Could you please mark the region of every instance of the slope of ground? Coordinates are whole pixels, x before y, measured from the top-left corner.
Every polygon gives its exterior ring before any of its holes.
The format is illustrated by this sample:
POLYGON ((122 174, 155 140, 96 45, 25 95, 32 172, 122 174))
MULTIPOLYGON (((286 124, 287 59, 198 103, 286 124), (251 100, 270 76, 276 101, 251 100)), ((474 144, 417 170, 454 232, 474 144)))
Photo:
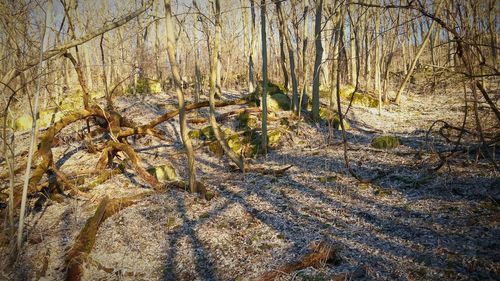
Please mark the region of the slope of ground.
MULTIPOLYGON (((390 105, 378 117, 376 109, 353 107, 348 115, 352 129, 347 132, 349 143, 348 155, 353 170, 364 179, 377 178, 371 183, 361 183, 349 175, 345 167, 340 132, 331 130, 326 124, 316 125, 301 123, 297 134, 291 133, 279 149, 271 151, 266 158, 260 157, 248 162, 272 167, 293 166, 282 176, 234 172, 226 161, 214 158, 205 146, 197 149, 198 176, 216 196, 209 202, 181 190, 169 190, 162 194, 155 194, 107 219, 98 231, 96 243, 84 267, 84 280, 248 280, 298 259, 306 253, 312 241, 332 240, 338 252, 336 261, 317 269, 309 268, 282 275, 281 280, 330 280, 343 277, 360 280, 494 280, 500 277, 499 175, 486 160, 475 161, 473 153, 461 155, 436 172, 430 171, 440 161, 432 150, 448 146, 438 137, 426 138, 426 132, 433 121, 447 116, 451 124, 461 124, 461 99, 456 95, 445 94, 438 96, 410 96, 401 107, 390 105), (372 137, 386 134, 397 135, 402 141, 402 145, 392 150, 380 150, 369 147, 372 137)), ((83 200, 67 199, 60 203, 51 200, 38 213, 32 208, 27 221, 28 236, 25 250, 13 268, 3 268, 5 277, 20 280, 61 280, 65 273, 64 259, 75 238, 104 195, 114 198, 140 193, 147 187, 134 175, 131 169, 90 190, 92 198, 83 200)), ((181 177, 185 175, 183 154, 176 119, 159 126, 171 141, 167 143, 145 137, 134 143, 145 163, 152 166, 171 162, 181 177)), ((174 100, 171 96, 160 94, 140 98, 129 96, 118 98, 117 105, 123 115, 140 123, 163 113, 174 100)), ((71 141, 54 149, 54 156, 62 170, 69 173, 93 167, 98 157, 87 152, 83 142, 71 141)), ((64 134, 70 135, 75 133, 67 129, 64 134)))

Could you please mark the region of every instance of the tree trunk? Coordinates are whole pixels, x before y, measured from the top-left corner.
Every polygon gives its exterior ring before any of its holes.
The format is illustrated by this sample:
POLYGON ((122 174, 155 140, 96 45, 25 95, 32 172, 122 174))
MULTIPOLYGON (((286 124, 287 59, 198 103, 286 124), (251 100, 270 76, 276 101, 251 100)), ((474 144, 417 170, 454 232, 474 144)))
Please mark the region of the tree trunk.
MULTIPOLYGON (((297 114, 298 114, 300 118, 300 114, 303 108, 303 99, 305 94, 307 97, 307 78, 308 74, 307 67, 307 57, 306 57, 308 41, 308 20, 307 15, 308 17, 309 4, 309 0, 304 0, 303 3, 303 9, 304 13, 303 18, 304 18, 303 33, 303 37, 302 60, 302 84, 303 82, 302 89, 300 96, 298 110, 297 114)), ((307 108, 307 104, 305 107, 307 108)))
POLYGON ((375 18, 375 78, 374 76, 375 91, 377 95, 378 99, 378 114, 381 115, 381 108, 382 104, 381 93, 381 84, 380 75, 381 57, 380 34, 380 18, 379 13, 376 13, 375 18))
POLYGON ((262 77, 263 83, 262 87, 263 89, 261 106, 262 104, 262 135, 261 148, 264 154, 267 154, 267 82, 268 84, 267 77, 267 51, 266 20, 266 0, 261 0, 261 29, 262 51, 262 77))
POLYGON ((354 21, 354 11, 353 6, 349 6, 348 11, 349 9, 349 17, 351 22, 350 31, 349 29, 350 39, 350 51, 351 57, 350 55, 351 67, 351 84, 355 86, 357 79, 357 58, 358 54, 357 45, 357 25, 354 21))
POLYGON ((30 177, 33 154, 35 150, 36 137, 38 114, 39 97, 41 90, 41 80, 40 76, 44 67, 44 62, 43 58, 44 50, 47 48, 48 42, 46 35, 48 29, 51 25, 52 19, 53 4, 52 0, 48 0, 48 7, 45 16, 44 24, 41 31, 41 41, 39 53, 39 61, 37 73, 36 90, 34 98, 33 113, 32 119, 33 119, 31 131, 28 156, 24 178, 21 201, 21 206, 19 218, 18 232, 17 234, 16 253, 20 252, 22 245, 23 238, 24 220, 26 207, 28 188, 30 177))
POLYGON ((315 46, 316 52, 313 76, 312 107, 312 119, 317 122, 320 118, 319 113, 319 98, 320 70, 322 59, 323 50, 321 36, 321 31, 322 27, 321 24, 323 5, 323 0, 319 0, 316 6, 315 29, 315 46))
POLYGON ((226 155, 237 165, 240 170, 244 172, 244 163, 243 159, 238 156, 228 145, 223 132, 220 129, 217 123, 216 118, 215 102, 217 70, 218 66, 217 51, 219 47, 221 39, 220 0, 215 0, 216 13, 215 14, 215 36, 214 45, 211 56, 210 87, 209 99, 210 107, 210 113, 209 120, 214 132, 214 134, 217 140, 222 147, 226 155))
POLYGON ((195 160, 191 140, 188 135, 185 109, 184 94, 182 88, 182 82, 181 77, 176 59, 176 51, 174 30, 171 7, 171 0, 164 0, 165 10, 165 17, 167 41, 167 50, 171 67, 174 83, 175 90, 177 94, 179 105, 179 118, 181 137, 185 147, 188 161, 189 187, 191 192, 197 192, 195 160))
POLYGON ((279 35, 280 59, 280 64, 283 74, 284 82, 284 86, 287 90, 289 87, 289 78, 287 68, 286 58, 285 51, 285 49, 289 48, 285 45, 285 31, 286 33, 284 21, 280 18, 278 9, 282 10, 277 6, 281 4, 277 4, 280 0, 277 1, 275 1, 276 6, 278 15, 279 29, 278 27, 279 35))
POLYGON ((255 71, 254 60, 255 59, 256 39, 257 35, 256 30, 256 20, 255 5, 254 0, 248 0, 250 1, 251 13, 251 42, 249 60, 248 66, 249 68, 249 93, 253 93, 255 90, 255 80, 254 76, 255 71))
POLYGON ((287 26, 285 21, 285 17, 282 10, 281 5, 281 1, 275 1, 276 9, 277 11, 280 28, 283 32, 283 33, 287 47, 290 65, 290 71, 292 82, 292 105, 291 110, 294 111, 298 108, 298 83, 296 75, 296 70, 294 54, 294 50, 291 41, 287 26))
MULTIPOLYGON (((420 47, 415 55, 415 56, 405 77, 397 92, 395 100, 396 104, 400 104, 401 95, 410 79, 411 76, 419 58, 423 51, 430 38, 430 36, 434 27, 436 23, 437 22, 433 21, 420 47)), ((441 8, 444 1, 440 0, 437 4, 437 6, 435 12, 435 16, 438 16, 441 8)))

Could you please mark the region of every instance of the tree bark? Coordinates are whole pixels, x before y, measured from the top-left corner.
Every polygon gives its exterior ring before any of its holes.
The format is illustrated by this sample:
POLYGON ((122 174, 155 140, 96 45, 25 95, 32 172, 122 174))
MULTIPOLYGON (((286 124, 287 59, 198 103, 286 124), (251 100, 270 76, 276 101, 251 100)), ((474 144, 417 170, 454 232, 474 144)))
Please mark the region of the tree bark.
MULTIPOLYGON (((426 35, 425 36, 421 45, 414 57, 409 69, 404 79, 397 92, 395 100, 396 104, 400 104, 401 95, 410 79, 411 75, 412 75, 418 60, 430 38, 433 29, 437 22, 433 21, 426 35)), ((436 17, 437 16, 438 16, 442 6, 443 0, 440 0, 437 5, 435 12, 436 17)))
POLYGON ((188 161, 189 187, 191 192, 193 193, 197 192, 195 159, 191 140, 188 135, 185 109, 184 94, 182 88, 182 81, 178 65, 176 59, 176 51, 174 30, 171 7, 171 0, 164 0, 165 10, 165 17, 167 41, 167 49, 173 77, 175 90, 177 94, 179 105, 179 118, 181 137, 185 147, 188 161))
POLYGON ((261 0, 261 29, 262 51, 262 78, 263 82, 262 89, 263 87, 262 98, 262 136, 261 147, 264 154, 267 154, 267 82, 268 84, 267 77, 267 51, 266 20, 266 0, 261 0))
POLYGON ((280 28, 283 32, 284 37, 287 47, 290 65, 290 71, 292 82, 292 105, 291 110, 294 111, 298 108, 298 83, 296 75, 296 70, 294 54, 294 50, 291 41, 290 36, 286 27, 285 17, 282 10, 281 5, 281 1, 277 0, 275 2, 280 28))
POLYGON ((321 36, 321 31, 322 27, 321 24, 323 5, 323 0, 319 0, 316 5, 315 28, 315 52, 316 50, 314 69, 313 74, 312 109, 312 119, 317 122, 320 118, 319 113, 319 100, 320 74, 320 70, 322 59, 323 50, 321 36))
POLYGON ((299 117, 303 107, 302 102, 303 104, 303 99, 304 95, 307 95, 307 78, 308 74, 307 67, 307 60, 306 56, 308 41, 308 20, 309 0, 304 0, 303 3, 303 9, 304 13, 303 15, 304 21, 303 30, 303 34, 302 63, 302 90, 300 94, 298 109, 298 113, 299 117))
POLYGON ((24 220, 26 208, 28 189, 30 178, 32 158, 34 153, 35 147, 37 126, 39 98, 41 90, 41 80, 40 76, 44 66, 43 62, 44 62, 43 58, 44 50, 47 48, 48 42, 46 35, 48 28, 51 24, 52 20, 53 2, 50 0, 48 2, 48 6, 41 32, 41 41, 39 53, 39 58, 37 74, 38 77, 36 83, 36 90, 34 98, 33 113, 33 119, 30 137, 28 157, 24 179, 21 200, 21 206, 19 218, 18 233, 17 231, 16 255, 20 252, 22 246, 24 225, 24 220))
POLYGON ((228 145, 223 133, 217 123, 216 118, 215 102, 217 70, 219 62, 218 57, 217 51, 219 47, 221 39, 220 0, 215 0, 216 13, 215 14, 215 33, 214 48, 212 49, 211 60, 210 83, 210 91, 209 95, 210 111, 209 120, 214 132, 215 137, 223 149, 226 155, 237 165, 240 170, 244 172, 244 163, 243 159, 236 154, 228 145))

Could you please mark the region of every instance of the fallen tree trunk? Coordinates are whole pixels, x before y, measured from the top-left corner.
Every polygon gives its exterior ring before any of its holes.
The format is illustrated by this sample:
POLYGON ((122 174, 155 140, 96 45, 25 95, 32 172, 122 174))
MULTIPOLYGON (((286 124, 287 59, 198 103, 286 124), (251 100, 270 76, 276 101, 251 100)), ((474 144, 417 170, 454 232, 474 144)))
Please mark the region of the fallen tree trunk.
POLYGON ((65 280, 72 281, 76 281, 81 280, 83 273, 83 265, 90 253, 95 243, 97 232, 101 224, 108 218, 127 207, 137 203, 146 196, 150 194, 149 192, 134 196, 123 198, 118 198, 110 200, 107 196, 102 199, 93 216, 89 218, 77 237, 72 247, 68 253, 66 259, 67 270, 65 280))

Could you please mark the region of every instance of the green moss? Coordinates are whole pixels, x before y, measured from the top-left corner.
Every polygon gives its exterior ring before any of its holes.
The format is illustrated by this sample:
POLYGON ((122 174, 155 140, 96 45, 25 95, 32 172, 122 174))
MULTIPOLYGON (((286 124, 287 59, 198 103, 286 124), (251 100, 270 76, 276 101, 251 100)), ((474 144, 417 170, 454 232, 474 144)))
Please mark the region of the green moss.
POLYGON ((24 131, 30 129, 32 126, 32 117, 29 115, 23 115, 15 120, 14 125, 14 129, 18 131, 24 131))
POLYGON ((375 148, 382 149, 390 149, 398 147, 401 143, 400 139, 398 137, 392 136, 383 136, 379 137, 374 137, 371 142, 371 146, 375 148))
POLYGON ((291 101, 289 97, 286 94, 282 93, 273 93, 275 94, 268 95, 267 98, 267 106, 268 110, 278 112, 276 111, 286 110, 290 110, 291 106, 291 101))
POLYGON ((215 197, 215 194, 213 192, 207 191, 205 195, 205 199, 208 201, 209 201, 215 197))
POLYGON ((324 177, 320 177, 319 180, 322 183, 335 182, 337 178, 335 177, 337 176, 322 176, 324 177))
POLYGON ((176 226, 176 218, 174 216, 171 216, 167 217, 166 227, 169 229, 170 229, 176 226))
MULTIPOLYGON (((287 92, 287 89, 282 84, 274 83, 270 81, 268 81, 267 86, 267 93, 268 95, 272 95, 278 93, 279 93, 283 94, 287 92)), ((262 91, 263 91, 262 87, 263 81, 260 81, 257 86, 256 93, 260 96, 262 95, 262 91)))
POLYGON ((228 145, 235 153, 239 153, 239 152, 241 149, 241 143, 240 139, 238 135, 231 135, 227 140, 228 145))
MULTIPOLYGON (((371 107, 373 108, 378 107, 378 100, 374 98, 367 94, 353 93, 354 96, 352 100, 352 104, 354 105, 358 105, 367 107, 371 107)), ((349 97, 349 99, 350 101, 351 97, 349 97)))
POLYGON ((279 146, 281 138, 282 138, 282 132, 279 130, 272 130, 268 132, 268 146, 271 148, 275 148, 278 146, 279 146))
MULTIPOLYGON (((291 104, 291 99, 286 95, 287 91, 283 85, 276 84, 268 81, 267 90, 267 100, 268 110, 275 111, 286 110, 290 110, 291 104)), ((250 102, 254 102, 256 106, 261 106, 261 99, 263 90, 262 87, 262 82, 260 82, 257 87, 256 91, 250 94, 248 98, 250 102)))
POLYGON ((214 141, 216 139, 215 136, 214 131, 212 127, 213 126, 206 126, 201 129, 202 136, 199 137, 201 138, 208 141, 214 141))
MULTIPOLYGON (((340 123, 340 119, 336 112, 334 112, 327 108, 321 107, 320 108, 319 113, 321 118, 330 122, 333 127, 337 130, 341 130, 340 123)), ((347 130, 351 129, 350 128, 350 124, 346 121, 348 120, 343 119, 344 127, 347 130)))
POLYGON ((197 129, 189 131, 188 136, 192 139, 200 139, 202 135, 202 134, 201 130, 197 129))
MULTIPOLYGON (((52 119, 54 123, 58 121, 64 116, 64 112, 56 112, 55 114, 53 110, 44 110, 39 112, 39 119, 37 120, 37 124, 39 128, 44 128, 52 124, 52 119)), ((32 119, 31 115, 26 114, 26 115, 21 116, 14 121, 14 129, 17 131, 22 131, 29 130, 32 125, 32 119)))
MULTIPOLYGON (((378 100, 367 94, 358 93, 358 92, 354 93, 355 87, 349 84, 341 87, 340 90, 340 95, 341 99, 345 101, 349 101, 353 98, 352 104, 361 106, 370 107, 378 107, 378 100)), ((329 98, 330 94, 330 89, 325 89, 320 91, 320 98, 329 98)))
MULTIPOLYGON (((157 94, 162 92, 162 86, 160 82, 159 81, 147 78, 140 78, 142 79, 138 79, 136 84, 135 91, 136 94, 157 94)), ((133 85, 130 85, 127 91, 129 93, 133 93, 134 91, 133 85)))
POLYGON ((392 191, 390 189, 379 187, 377 187, 373 192, 374 195, 384 197, 392 194, 392 191))
POLYGON ((209 151, 210 151, 216 156, 219 158, 221 158, 223 156, 224 152, 222 147, 218 141, 214 141, 210 143, 208 149, 209 147, 209 151))
POLYGON ((175 170, 171 164, 167 164, 160 166, 151 168, 147 170, 151 175, 155 176, 158 181, 166 181, 177 180, 178 178, 175 170))
POLYGON ((238 121, 237 128, 238 129, 244 130, 253 129, 257 128, 258 126, 257 118, 254 116, 249 114, 249 113, 245 111, 241 113, 240 113, 237 118, 238 121))
MULTIPOLYGON (((332 126, 337 130, 341 130, 342 129, 340 125, 340 120, 339 116, 335 116, 331 121, 332 122, 332 126)), ((343 120, 344 129, 346 130, 350 130, 350 124, 344 119, 343 120)))

